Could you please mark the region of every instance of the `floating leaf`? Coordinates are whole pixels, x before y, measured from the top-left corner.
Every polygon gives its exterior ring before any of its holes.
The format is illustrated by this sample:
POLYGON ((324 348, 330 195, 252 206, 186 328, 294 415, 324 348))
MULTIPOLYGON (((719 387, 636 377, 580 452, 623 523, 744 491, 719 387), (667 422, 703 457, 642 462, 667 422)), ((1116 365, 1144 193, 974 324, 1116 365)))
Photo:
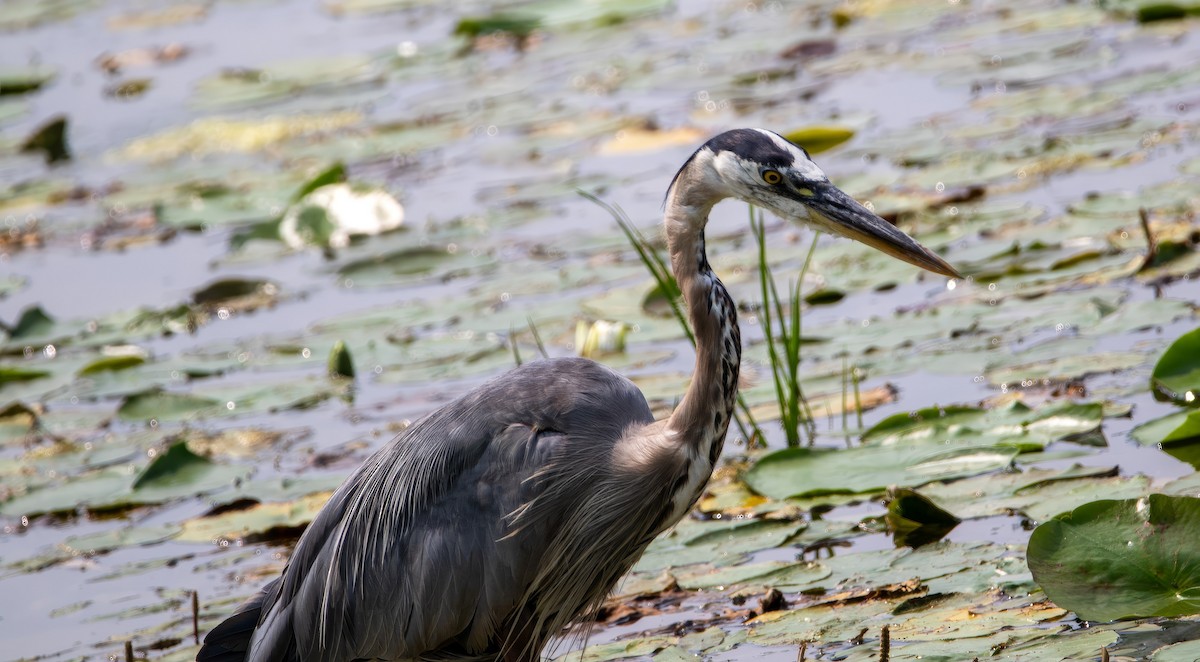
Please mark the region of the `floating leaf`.
POLYGON ((603 155, 624 154, 654 151, 680 145, 698 145, 704 141, 706 134, 698 129, 686 127, 680 127, 668 130, 658 129, 630 128, 618 130, 614 136, 600 146, 598 152, 603 155))
POLYGON ((339 340, 334 345, 331 351, 328 361, 328 372, 331 376, 351 378, 355 378, 355 371, 351 354, 343 341, 339 340))
POLYGON ((773 498, 801 497, 812 495, 878 492, 891 485, 916 487, 933 481, 967 477, 1008 467, 1018 452, 1013 448, 961 445, 957 447, 934 443, 899 443, 885 446, 862 446, 842 450, 792 448, 768 454, 759 460, 743 477, 748 485, 757 492, 773 498))
POLYGON ((1178 412, 1143 424, 1133 429, 1130 435, 1142 445, 1157 445, 1165 451, 1175 457, 1191 464, 1200 469, 1200 410, 1187 412, 1178 412))
POLYGON ((845 297, 846 293, 840 290, 829 288, 823 288, 804 296, 804 301, 811 305, 824 305, 836 303, 845 297))
POLYGON ((160 389, 151 389, 146 391, 127 396, 118 409, 117 414, 121 419, 141 421, 153 419, 159 421, 187 420, 199 416, 209 415, 219 412, 219 402, 208 398, 179 393, 167 392, 160 389))
POLYGON ((198 304, 215 304, 222 303, 230 299, 258 294, 267 285, 268 281, 253 279, 222 279, 209 284, 193 293, 192 300, 198 304))
POLYGON ((1149 2, 1138 7, 1136 13, 1136 18, 1139 23, 1146 23, 1169 20, 1177 20, 1185 18, 1190 15, 1200 14, 1200 5, 1188 3, 1154 2, 1149 2))
POLYGON ((42 370, 24 368, 8 365, 0 365, 0 386, 7 383, 22 382, 29 381, 50 376, 51 372, 42 370))
POLYGON ((34 337, 44 337, 50 334, 54 325, 54 320, 38 306, 31 306, 23 311, 20 317, 9 331, 9 336, 14 339, 22 339, 34 337))
POLYGON ((889 416, 862 434, 863 443, 874 445, 886 445, 905 440, 967 441, 978 444, 1010 445, 1023 450, 1039 450, 1053 441, 1068 441, 1093 445, 1105 445, 1100 430, 1103 417, 1103 406, 1099 403, 1079 403, 1065 402, 1048 404, 1034 410, 1017 399, 990 409, 961 406, 932 407, 889 416))
POLYGON ((1041 524, 1031 536, 1027 555, 1034 578, 1055 603, 1089 620, 1105 621, 1152 616, 1180 616, 1200 613, 1200 545, 1200 498, 1153 494, 1141 499, 1095 501, 1041 524))
MULTIPOLYGON (((676 571, 674 574, 680 587, 690 589, 715 588, 722 590, 728 586, 749 583, 766 583, 764 579, 773 573, 791 565, 781 561, 765 561, 767 562, 741 564, 719 569, 703 565, 693 567, 686 571, 676 571)), ((828 570, 818 564, 811 564, 816 568, 813 573, 813 579, 820 579, 830 574, 828 570)))
POLYGON ((232 511, 213 516, 197 518, 184 522, 180 540, 207 543, 221 539, 245 539, 251 541, 260 538, 275 529, 296 529, 310 523, 333 492, 323 492, 306 496, 291 502, 259 504, 248 509, 232 511))
POLYGON ((136 78, 127 80, 113 85, 105 89, 105 95, 118 99, 133 99, 139 97, 149 90, 153 83, 152 79, 144 78, 136 78))
POLYGON ((40 486, 10 500, 0 504, 0 513, 8 516, 33 515, 45 513, 74 511, 78 506, 102 503, 127 490, 130 483, 130 476, 128 472, 117 469, 103 469, 72 477, 64 483, 40 486))
POLYGON ((540 25, 540 19, 534 16, 512 13, 498 13, 487 16, 461 18, 454 29, 454 34, 472 39, 488 35, 500 33, 507 34, 519 39, 525 38, 532 34, 540 25))
POLYGON ((50 120, 32 133, 20 146, 20 151, 24 153, 35 152, 43 153, 48 164, 71 159, 66 139, 67 117, 60 116, 50 120))
POLYGON ((21 439, 33 431, 38 422, 38 415, 34 410, 20 402, 13 402, 0 409, 0 444, 11 439, 21 439))
POLYGON ((33 27, 47 22, 63 20, 95 5, 95 0, 6 0, 0 7, 0 28, 7 30, 33 27))
POLYGON ((1151 375, 1151 385, 1156 395, 1182 404, 1195 405, 1200 404, 1200 350, 1200 327, 1185 334, 1173 342, 1163 354, 1155 365, 1151 375))
POLYGON ((0 70, 0 96, 25 94, 38 90, 47 83, 55 78, 55 74, 53 70, 40 67, 35 67, 23 70, 0 70))
POLYGON ((919 547, 940 540, 961 522, 959 518, 941 508, 924 496, 910 489, 901 488, 889 493, 885 520, 897 546, 919 547))
POLYGON ((724 566, 743 559, 743 554, 782 545, 806 526, 802 523, 761 520, 743 521, 733 520, 729 521, 717 521, 689 527, 686 522, 678 524, 672 534, 655 540, 636 564, 634 570, 641 573, 657 573, 663 569, 705 563, 724 566))
POLYGON ((311 178, 298 188, 291 201, 295 204, 318 189, 327 186, 346 182, 348 177, 345 165, 340 162, 336 162, 311 178))
POLYGON ((810 126, 801 128, 785 133, 784 137, 790 141, 802 147, 812 154, 820 153, 831 149, 849 140, 855 135, 855 131, 849 127, 837 126, 810 126))
POLYGON ((145 357, 137 354, 106 356, 89 363, 79 370, 79 375, 83 376, 95 374, 103 372, 112 372, 124 370, 144 364, 146 361, 145 357))
POLYGON ((485 266, 492 263, 492 259, 484 255, 473 255, 461 247, 451 246, 444 248, 429 246, 406 248, 375 256, 349 261, 338 267, 338 274, 356 286, 395 284, 413 278, 436 273, 449 274, 475 267, 485 266))
POLYGON ((188 124, 134 140, 120 153, 127 158, 161 160, 173 159, 182 156, 202 156, 216 153, 247 152, 262 150, 290 140, 319 135, 361 123, 362 115, 356 112, 345 111, 325 114, 274 116, 257 119, 204 118, 188 124))
POLYGON ((186 482, 213 465, 211 461, 192 453, 183 441, 177 441, 169 446, 164 452, 158 454, 155 458, 135 479, 132 486, 134 490, 150 487, 168 486, 178 482, 186 482))
POLYGON ((1194 662, 1200 659, 1200 640, 1196 640, 1174 644, 1157 649, 1150 657, 1150 662, 1194 662))

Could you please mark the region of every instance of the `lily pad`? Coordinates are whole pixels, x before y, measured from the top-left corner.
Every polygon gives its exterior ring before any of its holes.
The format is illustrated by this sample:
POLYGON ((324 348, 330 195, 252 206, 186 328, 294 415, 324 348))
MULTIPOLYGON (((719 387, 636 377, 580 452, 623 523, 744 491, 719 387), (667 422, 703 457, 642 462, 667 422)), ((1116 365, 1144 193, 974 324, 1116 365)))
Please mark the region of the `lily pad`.
POLYGON ((1200 406, 1200 327, 1183 335, 1172 343, 1157 362, 1151 374, 1151 386, 1156 395, 1185 405, 1200 406))
POLYGON ((1200 410, 1187 412, 1178 412, 1140 425, 1131 432, 1131 436, 1143 445, 1156 445, 1173 456, 1200 468, 1200 410))
POLYGON ((1059 516, 1039 526, 1031 536, 1028 552, 1030 568, 1036 581, 1056 603, 1086 619, 1102 621, 1153 616, 1180 616, 1200 613, 1200 545, 1200 498, 1154 494, 1142 499, 1096 501, 1059 516))
POLYGON ((133 482, 132 489, 135 493, 146 494, 154 492, 166 492, 180 487, 195 493, 231 482, 233 478, 245 475, 246 470, 229 467, 223 467, 204 457, 197 455, 188 449, 186 442, 177 440, 156 456, 138 475, 133 482))
POLYGON ((24 153, 38 152, 43 154, 47 163, 55 163, 60 161, 69 160, 71 156, 66 137, 68 120, 64 115, 52 119, 42 125, 23 141, 19 150, 24 153))
POLYGON ((185 522, 179 539, 183 541, 209 543, 222 539, 257 539, 275 529, 295 529, 309 524, 331 496, 332 492, 322 492, 309 495, 290 502, 259 504, 248 509, 232 511, 213 516, 196 518, 185 522))
POLYGON ((328 359, 327 370, 330 376, 339 377, 344 377, 353 379, 355 375, 355 371, 352 357, 344 342, 339 340, 335 343, 328 359))
POLYGON ((51 333, 55 323, 53 319, 40 306, 31 306, 23 311, 18 319, 8 331, 9 337, 13 339, 43 338, 51 333))
POLYGON ((809 126, 790 131, 784 134, 785 138, 802 147, 812 154, 820 153, 831 149, 851 139, 855 134, 854 129, 842 126, 809 126))
POLYGON ((55 78, 55 72, 51 69, 40 67, 33 67, 28 69, 16 70, 0 70, 0 96, 25 94, 36 91, 55 78))
POLYGON ((1196 641, 1183 642, 1163 647, 1155 651, 1150 658, 1150 662, 1194 662, 1200 659, 1200 640, 1196 641))
POLYGON ((353 54, 277 63, 262 69, 234 68, 224 70, 218 75, 201 80, 195 91, 195 102, 205 108, 260 105, 277 102, 303 94, 329 94, 353 89, 374 87, 383 80, 381 68, 375 59, 365 55, 353 54))
POLYGON ((29 381, 50 376, 51 372, 42 370, 23 368, 18 366, 6 365, 0 365, 0 385, 8 383, 29 381))
POLYGON ((1007 468, 1018 453, 1013 447, 960 445, 906 442, 883 446, 862 446, 842 450, 795 448, 774 452, 763 457, 743 476, 748 485, 757 492, 776 499, 827 494, 880 492, 890 485, 914 487, 935 481, 966 477, 1007 468))
POLYGON ((195 417, 218 412, 220 403, 212 399, 181 393, 166 392, 160 389, 153 389, 128 396, 123 401, 117 412, 118 418, 134 421, 154 420, 161 421, 188 420, 195 417))
POLYGON ((144 364, 146 361, 145 357, 139 354, 124 354, 120 355, 107 356, 93 361, 81 368, 78 374, 82 376, 90 375, 103 372, 112 372, 124 370, 144 364))
POLYGON ((885 519, 897 547, 918 547, 942 539, 962 521, 914 490, 901 488, 889 493, 889 497, 885 519))
POLYGON ((8 0, 0 6, 0 29, 9 30, 32 27, 43 23, 66 19, 94 5, 96 0, 8 0))
MULTIPOLYGON (((327 248, 345 248, 353 237, 375 235, 399 228, 404 218, 404 210, 398 201, 386 191, 341 183, 321 185, 310 191, 296 201, 284 214, 278 225, 279 238, 291 248, 298 249, 308 246, 327 248)), ((332 170, 322 173, 319 178, 332 178, 338 174, 337 165, 332 170)), ((303 188, 311 188, 312 181, 303 188)))

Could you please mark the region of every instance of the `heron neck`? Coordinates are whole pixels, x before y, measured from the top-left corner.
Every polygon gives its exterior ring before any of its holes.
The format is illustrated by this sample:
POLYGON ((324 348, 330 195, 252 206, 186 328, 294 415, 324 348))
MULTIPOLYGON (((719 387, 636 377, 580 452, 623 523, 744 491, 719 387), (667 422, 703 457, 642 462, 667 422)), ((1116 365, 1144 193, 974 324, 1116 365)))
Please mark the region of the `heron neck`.
POLYGON ((681 401, 667 421, 667 432, 689 445, 714 464, 721 450, 733 412, 737 393, 741 354, 741 341, 734 302, 710 266, 706 255, 704 229, 710 209, 717 200, 686 200, 678 193, 682 186, 675 186, 669 199, 665 219, 672 270, 680 288, 696 340, 696 360, 692 379, 681 401))

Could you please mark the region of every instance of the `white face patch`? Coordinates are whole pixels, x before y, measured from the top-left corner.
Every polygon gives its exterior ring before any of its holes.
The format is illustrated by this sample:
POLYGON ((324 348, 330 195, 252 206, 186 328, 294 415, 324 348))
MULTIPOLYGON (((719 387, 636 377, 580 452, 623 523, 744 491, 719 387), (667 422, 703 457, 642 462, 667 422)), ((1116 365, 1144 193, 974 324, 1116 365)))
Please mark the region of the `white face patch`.
POLYGON ((828 181, 827 175, 806 155, 804 151, 774 132, 760 128, 755 130, 768 137, 781 149, 789 152, 793 158, 793 163, 790 169, 794 171, 806 180, 821 181, 828 181))
POLYGON ((730 152, 722 151, 712 157, 712 166, 724 181, 737 189, 742 190, 752 188, 761 184, 761 177, 758 171, 751 166, 755 165, 743 160, 730 152))

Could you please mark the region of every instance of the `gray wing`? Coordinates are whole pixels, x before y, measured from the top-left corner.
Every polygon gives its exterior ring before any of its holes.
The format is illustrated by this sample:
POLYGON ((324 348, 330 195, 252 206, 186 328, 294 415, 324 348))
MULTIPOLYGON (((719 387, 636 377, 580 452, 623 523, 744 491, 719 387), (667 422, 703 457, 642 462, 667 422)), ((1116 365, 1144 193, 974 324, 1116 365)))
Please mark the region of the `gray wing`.
MULTIPOLYGON (((514 530, 511 515, 543 493, 557 457, 571 456, 570 466, 587 466, 586 455, 601 463, 630 426, 653 421, 645 399, 632 383, 608 369, 580 358, 531 362, 476 389, 421 420, 375 454, 340 487, 301 538, 280 580, 267 590, 247 661, 299 660, 330 662, 356 659, 416 657, 444 647, 475 654, 493 645, 499 626, 516 610, 539 569, 540 556, 570 513, 568 503, 559 512, 541 512, 514 530)), ((573 476, 573 482, 586 491, 587 479, 573 476)))

